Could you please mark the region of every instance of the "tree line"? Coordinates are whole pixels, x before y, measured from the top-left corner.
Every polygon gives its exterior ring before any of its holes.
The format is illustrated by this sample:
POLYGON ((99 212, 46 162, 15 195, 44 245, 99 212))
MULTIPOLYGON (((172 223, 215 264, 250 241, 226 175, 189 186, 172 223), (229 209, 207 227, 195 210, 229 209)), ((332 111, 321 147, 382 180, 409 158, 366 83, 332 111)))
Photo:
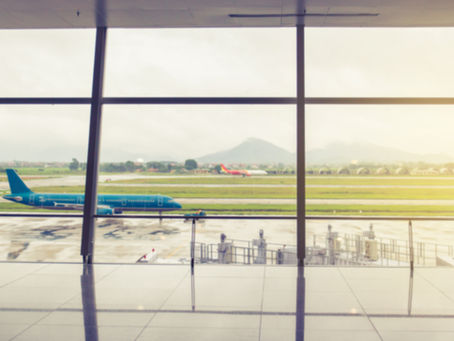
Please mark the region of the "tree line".
MULTIPOLYGON (((152 161, 145 163, 136 163, 132 161, 120 162, 115 162, 101 163, 99 167, 101 172, 126 172, 145 171, 152 170, 156 172, 169 172, 173 170, 177 171, 180 170, 186 170, 190 171, 199 168, 196 160, 192 159, 188 159, 182 164, 174 162, 164 162, 152 161)), ((81 163, 74 157, 68 166, 71 171, 84 170, 86 169, 86 163, 81 163)))

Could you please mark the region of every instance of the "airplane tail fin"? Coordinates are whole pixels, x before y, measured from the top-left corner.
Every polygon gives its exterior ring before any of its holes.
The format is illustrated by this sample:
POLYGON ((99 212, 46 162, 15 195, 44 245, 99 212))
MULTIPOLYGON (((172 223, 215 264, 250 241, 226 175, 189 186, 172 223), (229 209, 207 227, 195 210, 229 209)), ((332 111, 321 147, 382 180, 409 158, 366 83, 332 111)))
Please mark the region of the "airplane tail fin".
POLYGON ((6 169, 6 171, 10 188, 12 194, 17 193, 23 193, 32 192, 25 184, 14 169, 6 169))
POLYGON ((227 173, 230 171, 224 166, 225 165, 221 163, 220 165, 222 170, 223 171, 227 173))

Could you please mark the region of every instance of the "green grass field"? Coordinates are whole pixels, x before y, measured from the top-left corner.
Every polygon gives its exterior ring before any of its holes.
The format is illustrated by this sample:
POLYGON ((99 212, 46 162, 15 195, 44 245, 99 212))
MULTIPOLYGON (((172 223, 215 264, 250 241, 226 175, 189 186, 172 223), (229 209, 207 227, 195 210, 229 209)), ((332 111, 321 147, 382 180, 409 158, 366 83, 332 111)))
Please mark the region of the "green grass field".
MULTIPOLYGON (((293 176, 283 177, 252 177, 248 178, 236 177, 211 177, 202 176, 191 178, 186 177, 166 178, 151 178, 120 182, 126 186, 105 186, 100 182, 99 193, 112 194, 159 194, 168 195, 175 198, 205 198, 296 199, 296 187, 258 187, 253 185, 262 184, 274 184, 295 185, 297 179, 293 176), (133 187, 125 185, 130 183, 141 184, 166 184, 171 182, 181 184, 219 184, 228 185, 247 184, 252 185, 247 187, 232 186, 228 187, 180 187, 162 186, 133 187)), ((454 186, 454 178, 446 177, 428 177, 422 178, 407 176, 398 178, 382 177, 371 177, 343 176, 335 177, 311 176, 306 179, 307 184, 331 186, 334 187, 307 187, 306 192, 307 199, 391 199, 412 200, 416 199, 425 200, 454 200, 454 188, 391 188, 369 187, 346 188, 333 186, 350 186, 354 185, 369 186, 385 185, 440 186, 454 186)), ((347 205, 307 204, 307 215, 348 215, 387 216, 454 216, 454 206, 440 205, 367 205, 347 205)), ((181 213, 192 212, 198 209, 204 209, 209 214, 274 214, 296 215, 296 205, 270 205, 248 204, 243 205, 219 204, 209 204, 199 205, 185 204, 181 213)), ((54 186, 32 188, 37 192, 60 193, 83 193, 83 186, 54 186)), ((11 203, 0 203, 0 211, 37 211, 26 206, 11 203)))
POLYGON ((454 206, 438 205, 314 205, 310 204, 306 206, 306 211, 308 215, 330 215, 365 216, 454 216, 454 206))
MULTIPOLYGON (((354 216, 454 216, 454 206, 435 206, 413 205, 306 205, 307 215, 322 215, 337 216, 341 215, 354 216)), ((296 215, 296 205, 263 205, 247 204, 243 205, 217 204, 185 204, 182 210, 168 213, 170 214, 177 214, 192 213, 201 208, 210 215, 227 215, 231 214, 238 215, 296 215)), ((27 212, 34 213, 38 212, 55 213, 80 213, 80 211, 60 211, 38 209, 23 205, 12 203, 0 203, 0 212, 27 212)), ((156 214, 156 212, 126 212, 132 214, 136 213, 143 214, 156 214)))
MULTIPOLYGON (((164 186, 156 187, 104 186, 100 185, 98 191, 103 194, 159 194, 171 196, 177 198, 252 198, 296 199, 296 188, 288 187, 233 187, 223 187, 219 188, 211 187, 168 187, 164 186)), ((306 188, 306 195, 308 199, 388 199, 449 200, 454 199, 454 188, 366 188, 341 188, 306 188)), ((84 189, 83 186, 54 186, 50 187, 42 187, 32 188, 36 192, 61 193, 83 193, 84 189)))
POLYGON ((306 188, 307 198, 314 199, 387 199, 430 200, 449 200, 454 199, 454 188, 366 188, 336 188, 306 188))
MULTIPOLYGON (((201 187, 136 187, 102 186, 97 187, 100 194, 159 194, 166 195, 177 198, 277 198, 279 199, 296 198, 296 188, 274 188, 252 187, 227 187, 223 188, 201 187)), ((36 192, 59 193, 84 193, 84 186, 53 186, 51 187, 44 187, 32 188, 36 192)))
POLYGON ((306 179, 306 184, 311 185, 342 185, 346 186, 351 185, 390 185, 388 186, 397 185, 407 185, 422 186, 426 185, 441 186, 454 186, 454 177, 426 177, 422 178, 407 176, 395 178, 384 176, 379 178, 366 176, 362 177, 356 176, 349 176, 327 177, 321 176, 308 176, 306 179))

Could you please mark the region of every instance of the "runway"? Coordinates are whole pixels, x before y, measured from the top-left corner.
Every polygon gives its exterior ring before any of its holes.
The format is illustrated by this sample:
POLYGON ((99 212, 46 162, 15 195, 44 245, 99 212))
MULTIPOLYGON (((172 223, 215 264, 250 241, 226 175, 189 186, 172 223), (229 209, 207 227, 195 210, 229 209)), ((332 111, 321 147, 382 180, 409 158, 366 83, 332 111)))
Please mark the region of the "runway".
MULTIPOLYGON (((98 185, 116 187, 114 186, 123 187, 217 187, 221 188, 232 187, 274 187, 279 188, 292 187, 296 187, 296 185, 280 184, 190 184, 178 184, 172 183, 172 179, 183 179, 200 178, 201 176, 168 175, 166 176, 145 176, 138 173, 128 173, 124 174, 100 175, 98 181, 98 185), (114 183, 114 181, 129 180, 133 180, 134 179, 156 179, 169 180, 169 183, 151 184, 140 184, 114 183)), ((25 182, 29 187, 64 186, 81 186, 85 185, 85 176, 81 175, 68 175, 70 176, 65 176, 49 178, 26 179, 25 182)), ((0 184, 0 190, 8 190, 9 186, 7 181, 2 181, 0 184)), ((211 175, 209 176, 203 176, 203 178, 214 178, 225 179, 226 177, 222 175, 211 175)), ((288 178, 286 177, 273 176, 273 179, 280 178, 288 178)), ((261 178, 267 178, 255 176, 254 179, 261 178)))

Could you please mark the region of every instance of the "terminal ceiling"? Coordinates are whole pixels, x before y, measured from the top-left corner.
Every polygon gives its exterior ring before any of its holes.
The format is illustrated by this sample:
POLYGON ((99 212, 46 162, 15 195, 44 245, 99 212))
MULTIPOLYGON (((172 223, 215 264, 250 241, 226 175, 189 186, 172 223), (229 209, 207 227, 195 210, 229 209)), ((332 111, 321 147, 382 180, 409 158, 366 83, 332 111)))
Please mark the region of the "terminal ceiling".
POLYGON ((129 28, 228 27, 290 27, 303 23, 307 27, 454 27, 454 1, 450 0, 308 0, 304 1, 290 0, 97 0, 0 0, 0 28, 5 29, 36 28, 92 28, 98 26, 129 28))

